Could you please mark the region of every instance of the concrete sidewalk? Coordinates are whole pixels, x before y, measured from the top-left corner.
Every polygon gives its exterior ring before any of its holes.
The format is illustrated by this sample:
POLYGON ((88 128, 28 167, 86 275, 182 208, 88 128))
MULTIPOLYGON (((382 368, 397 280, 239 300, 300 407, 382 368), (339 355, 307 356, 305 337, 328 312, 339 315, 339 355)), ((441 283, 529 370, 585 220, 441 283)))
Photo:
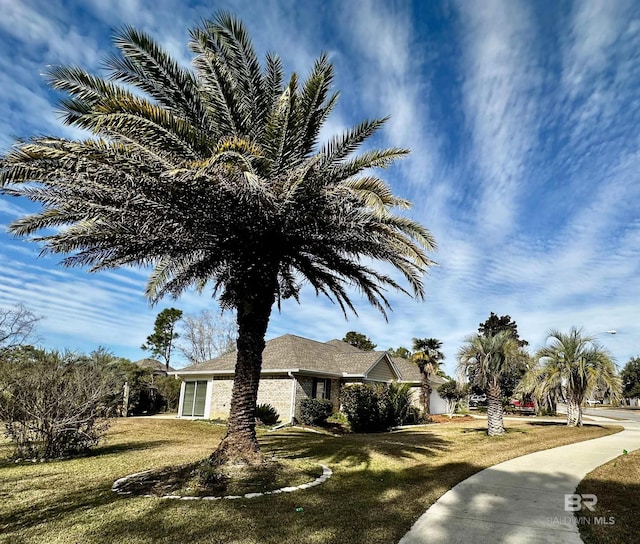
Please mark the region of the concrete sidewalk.
POLYGON ((525 544, 543 543, 582 544, 573 513, 564 510, 564 495, 573 493, 581 480, 592 470, 627 451, 640 450, 640 423, 608 420, 612 424, 622 426, 626 429, 613 435, 525 455, 483 470, 457 485, 446 493, 421 516, 407 534, 401 539, 400 544, 453 544, 494 543, 525 544))

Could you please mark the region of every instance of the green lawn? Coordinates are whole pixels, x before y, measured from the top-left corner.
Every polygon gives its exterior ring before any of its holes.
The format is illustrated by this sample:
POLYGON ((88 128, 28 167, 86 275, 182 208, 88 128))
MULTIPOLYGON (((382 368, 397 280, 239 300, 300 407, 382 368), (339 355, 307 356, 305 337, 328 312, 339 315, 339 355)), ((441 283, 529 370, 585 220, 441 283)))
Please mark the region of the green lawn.
MULTIPOLYGON (((561 425, 510 422, 508 435, 490 439, 485 435, 486 421, 435 425, 392 433, 335 437, 292 429, 260 434, 263 448, 284 457, 307 457, 329 465, 335 473, 325 484, 308 490, 253 499, 214 501, 170 501, 153 498, 129 498, 114 495, 110 489, 114 480, 130 473, 197 460, 206 456, 220 440, 225 428, 201 422, 133 418, 115 421, 104 445, 87 458, 38 464, 17 465, 6 463, 0 466, 0 541, 13 544, 110 543, 287 543, 314 542, 385 543, 396 542, 434 501, 456 483, 484 467, 530 452, 608 434, 620 429, 589 426, 573 430, 561 425)), ((0 446, 0 457, 6 456, 6 446, 0 446)))

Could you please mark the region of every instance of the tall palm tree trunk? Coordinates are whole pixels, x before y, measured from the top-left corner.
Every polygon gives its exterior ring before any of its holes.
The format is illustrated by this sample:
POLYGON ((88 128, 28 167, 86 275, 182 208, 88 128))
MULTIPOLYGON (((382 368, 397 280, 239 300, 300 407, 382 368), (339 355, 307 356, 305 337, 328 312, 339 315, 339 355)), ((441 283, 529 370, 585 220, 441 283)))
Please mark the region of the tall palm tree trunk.
POLYGON ((487 395, 487 409, 488 429, 487 434, 490 436, 503 435, 505 431, 503 420, 502 395, 500 385, 492 384, 488 386, 487 395))
MULTIPOLYGON (((229 462, 255 464, 260 463, 262 459, 255 429, 255 419, 257 399, 263 352, 265 345, 265 336, 274 300, 272 295, 258 297, 238 305, 237 313, 238 333, 236 363, 227 433, 217 449, 211 456, 211 461, 217 464, 229 462)), ((267 286, 264 291, 269 291, 267 286)))
POLYGON ((428 372, 422 372, 421 389, 421 398, 424 415, 426 416, 430 414, 430 397, 431 393, 430 380, 429 381, 430 376, 428 372))
POLYGON ((568 399, 567 406, 567 426, 576 427, 581 427, 583 423, 582 422, 582 409, 580 399, 574 396, 570 395, 568 399))

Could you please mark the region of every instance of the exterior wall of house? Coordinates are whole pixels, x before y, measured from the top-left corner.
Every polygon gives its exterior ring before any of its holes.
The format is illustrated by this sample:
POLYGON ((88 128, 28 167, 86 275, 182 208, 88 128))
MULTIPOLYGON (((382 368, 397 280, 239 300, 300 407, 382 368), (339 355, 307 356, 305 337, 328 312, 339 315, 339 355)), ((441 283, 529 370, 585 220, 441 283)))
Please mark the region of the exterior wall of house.
POLYGON ((437 386, 435 386, 432 391, 430 397, 430 408, 431 414, 443 414, 447 413, 447 403, 445 399, 441 398, 437 392, 437 386))
MULTIPOLYGON (((438 385, 434 384, 432 386, 432 391, 430 397, 430 410, 431 414, 442 414, 447 413, 447 404, 445 400, 441 398, 437 392, 438 385)), ((420 392, 421 388, 418 384, 411 387, 411 399, 413 405, 421 409, 422 405, 420 399, 420 392)))
MULTIPOLYGON (((295 383, 295 409, 294 414, 299 421, 301 417, 301 400, 304 398, 311 398, 313 391, 313 376, 297 376, 295 383)), ((340 409, 340 401, 341 383, 339 379, 331 379, 331 403, 332 401, 334 412, 340 409)))
POLYGON ((301 400, 304 398, 308 398, 312 396, 313 378, 312 376, 296 376, 295 383, 295 404, 294 417, 296 417, 299 421, 301 417, 301 400))
MULTIPOLYGON (((281 422, 288 422, 290 419, 292 392, 292 382, 289 376, 284 375, 282 376, 271 376, 261 377, 259 386, 257 404, 269 404, 273 406, 279 414, 281 422)), ((233 381, 233 377, 215 377, 212 382, 212 387, 210 407, 210 417, 216 419, 227 419, 229 415, 233 381)))
POLYGON ((386 359, 382 359, 369 371, 367 375, 367 379, 370 380, 385 382, 390 382, 395 381, 396 377, 386 359))
POLYGON ((227 419, 230 411, 230 404, 233 382, 233 377, 214 377, 212 384, 212 389, 210 409, 210 418, 215 419, 227 419))
POLYGON ((291 377, 286 376, 262 377, 260 381, 257 400, 258 404, 269 404, 275 408, 279 415, 281 423, 287 423, 291 420, 292 387, 293 383, 291 377))

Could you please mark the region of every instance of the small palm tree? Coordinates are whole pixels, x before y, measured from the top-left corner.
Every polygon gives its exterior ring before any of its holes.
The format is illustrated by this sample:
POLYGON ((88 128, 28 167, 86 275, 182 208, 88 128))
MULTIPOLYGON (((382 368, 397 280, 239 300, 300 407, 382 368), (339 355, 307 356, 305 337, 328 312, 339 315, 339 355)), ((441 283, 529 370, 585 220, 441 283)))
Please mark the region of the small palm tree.
POLYGON ((92 132, 94 137, 80 142, 43 136, 19 143, 0 162, 0 186, 4 194, 26 197, 43 205, 42 211, 16 220, 10 230, 20 236, 42 233, 37 239, 48 252, 64 254, 63 266, 87 266, 93 271, 130 265, 153 266, 145 295, 154 303, 166 295, 178 296, 191 287, 203 290, 208 284, 223 306, 237 310, 237 358, 227 434, 214 456, 217 460, 259 461, 261 457, 255 431, 255 411, 266 331, 274 304, 291 297, 297 300, 304 281, 347 311, 354 309, 349 288, 356 287, 384 316, 390 307, 384 291, 389 287, 423 298, 422 275, 432 263, 426 254, 435 248, 435 240, 423 226, 393 211, 411 204, 395 195, 370 169, 388 166, 409 151, 396 148, 355 153, 383 124, 385 119, 366 121, 319 146, 319 134, 338 98, 332 91, 333 66, 323 54, 302 83, 294 73, 285 84, 281 59, 269 54, 261 66, 243 23, 225 12, 191 30, 190 50, 194 53, 193 70, 182 68, 147 35, 127 27, 114 38, 119 53, 107 60, 108 78, 100 78, 74 67, 53 68, 48 74, 53 88, 68 95, 61 101, 66 123, 92 132), (389 263, 407 280, 408 289, 365 263, 375 261, 389 263))
POLYGON ((583 334, 582 330, 572 326, 568 334, 554 329, 550 331, 547 338, 547 345, 537 351, 536 357, 540 363, 536 371, 539 377, 539 389, 541 393, 563 391, 567 407, 567 426, 582 426, 582 404, 595 388, 606 389, 615 400, 621 393, 621 384, 613 359, 606 349, 595 341, 594 337, 583 334))
POLYGON ((473 335, 467 337, 458 354, 458 370, 465 375, 472 376, 472 383, 486 391, 487 400, 488 436, 500 435, 504 433, 501 379, 517 364, 523 356, 521 349, 512 334, 508 331, 502 331, 492 336, 473 335))
POLYGON ((440 366, 445 357, 441 350, 442 346, 442 342, 434 338, 427 338, 421 339, 417 338, 413 338, 413 348, 414 352, 411 356, 412 361, 417 365, 421 375, 421 384, 420 399, 423 409, 424 414, 430 414, 430 397, 432 390, 430 380, 433 375, 437 375, 440 370, 440 366))

